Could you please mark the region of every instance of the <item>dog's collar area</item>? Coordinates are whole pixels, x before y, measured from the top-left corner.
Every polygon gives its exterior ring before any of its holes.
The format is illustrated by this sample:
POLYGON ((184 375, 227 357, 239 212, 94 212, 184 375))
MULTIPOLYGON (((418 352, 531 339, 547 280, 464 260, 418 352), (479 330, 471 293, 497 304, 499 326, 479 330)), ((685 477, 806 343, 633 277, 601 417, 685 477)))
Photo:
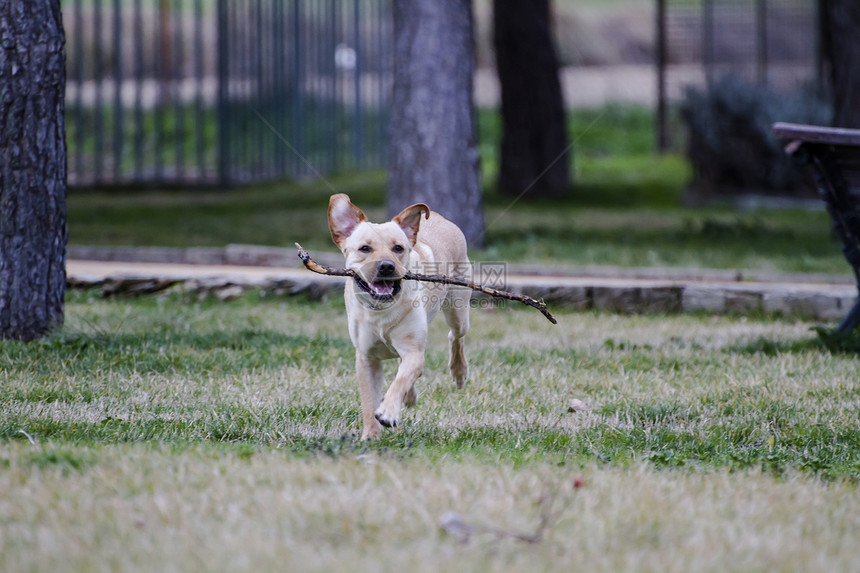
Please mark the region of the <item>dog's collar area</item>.
POLYGON ((355 283, 359 288, 370 296, 374 301, 383 302, 391 301, 401 291, 401 280, 382 280, 369 283, 357 276, 354 276, 355 283))

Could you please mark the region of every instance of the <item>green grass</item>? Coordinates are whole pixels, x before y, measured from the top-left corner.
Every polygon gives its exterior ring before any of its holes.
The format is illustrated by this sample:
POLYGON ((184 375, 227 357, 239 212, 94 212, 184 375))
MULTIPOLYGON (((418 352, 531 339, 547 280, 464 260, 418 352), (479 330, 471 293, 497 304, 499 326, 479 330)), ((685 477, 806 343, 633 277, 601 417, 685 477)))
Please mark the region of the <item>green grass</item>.
MULTIPOLYGON (((472 391, 461 397, 446 381, 443 325, 433 325, 437 343, 427 356, 430 372, 421 407, 401 431, 386 433, 381 444, 435 456, 471 453, 520 461, 523 455, 627 464, 645 460, 695 467, 759 467, 776 471, 805 469, 810 458, 822 460, 814 474, 835 478, 860 478, 860 439, 854 431, 858 394, 852 383, 857 359, 851 354, 830 354, 806 323, 753 322, 695 317, 610 317, 589 314, 564 316, 561 327, 541 323, 532 312, 504 311, 497 314, 477 311, 470 350, 473 372, 472 391), (568 395, 587 398, 596 407, 589 423, 566 413, 568 395), (517 344, 517 335, 525 325, 532 332, 527 344, 517 344), (752 448, 753 441, 777 439, 770 449, 752 448), (458 415, 435 416, 446 408, 454 408, 458 415), (486 423, 492 417, 511 418, 504 423, 486 423)), ((89 442, 196 441, 248 442, 267 447, 289 445, 308 452, 318 440, 338 439, 356 429, 357 389, 341 381, 353 378, 353 349, 345 333, 342 302, 318 304, 266 299, 252 293, 236 304, 184 303, 180 295, 121 302, 96 302, 71 292, 65 331, 33 344, 3 342, 0 395, 5 411, 0 426, 2 439, 22 439, 22 428, 34 439, 89 442)), ((350 447, 360 450, 366 446, 350 441, 350 447)))
MULTIPOLYGON (((681 266, 847 274, 851 271, 831 233, 827 213, 795 210, 740 212, 731 210, 649 206, 661 192, 638 184, 630 189, 630 202, 639 206, 622 207, 623 193, 618 187, 604 190, 596 183, 579 197, 562 203, 509 203, 497 197, 488 197, 485 215, 487 223, 485 249, 472 249, 472 259, 514 262, 587 264, 633 266, 681 266)), ((311 250, 334 250, 327 227, 326 214, 328 196, 335 190, 347 192, 376 222, 385 219, 382 175, 373 173, 330 178, 331 188, 321 182, 296 183, 222 192, 149 192, 145 194, 118 194, 98 193, 72 194, 69 198, 70 244, 158 246, 222 246, 232 243, 261 244, 291 248, 296 240, 311 250)))
POLYGON ((82 571, 109 564, 112 570, 335 570, 448 569, 456 565, 470 570, 579 569, 717 570, 844 569, 859 556, 852 539, 858 527, 860 455, 857 355, 827 351, 807 322, 706 316, 622 316, 562 312, 555 328, 529 310, 474 311, 468 346, 471 381, 458 392, 446 372, 445 325, 434 322, 417 407, 406 411, 402 426, 370 444, 358 441, 359 401, 342 300, 319 303, 249 294, 229 304, 188 299, 179 293, 141 299, 105 301, 72 291, 64 330, 34 344, 0 341, 0 569, 82 571), (455 512, 471 532, 468 540, 442 522, 446 512, 455 512), (569 413, 570 399, 583 400, 592 410, 569 413))
POLYGON ((829 222, 825 213, 793 211, 741 213, 724 210, 664 210, 651 208, 615 210, 584 206, 566 212, 538 207, 523 207, 499 216, 488 229, 488 244, 484 257, 518 261, 548 262, 560 261, 581 264, 608 264, 626 266, 660 266, 702 268, 728 268, 799 272, 825 272, 846 274, 851 271, 829 232, 829 222))

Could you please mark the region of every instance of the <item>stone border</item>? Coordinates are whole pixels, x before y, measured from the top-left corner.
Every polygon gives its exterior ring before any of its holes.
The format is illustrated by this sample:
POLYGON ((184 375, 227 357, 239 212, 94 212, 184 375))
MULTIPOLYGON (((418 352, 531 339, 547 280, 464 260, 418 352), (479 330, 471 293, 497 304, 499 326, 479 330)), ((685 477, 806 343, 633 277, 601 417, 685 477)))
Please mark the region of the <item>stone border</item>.
MULTIPOLYGON (((779 273, 775 272, 728 269, 708 269, 657 267, 619 267, 595 265, 565 265, 515 264, 505 263, 509 274, 554 277, 587 277, 611 279, 625 279, 724 282, 809 283, 839 285, 855 285, 854 278, 848 265, 844 274, 806 273, 779 273)), ((231 244, 224 247, 142 247, 84 246, 72 245, 67 248, 67 259, 74 260, 209 265, 303 268, 293 248, 238 244, 231 244)), ((312 255, 316 261, 328 266, 341 267, 344 260, 339 253, 330 251, 313 251, 312 255)))
MULTIPOLYGON (((827 321, 840 320, 854 304, 858 292, 854 286, 829 284, 661 280, 523 275, 508 273, 504 288, 544 300, 551 307, 626 313, 668 313, 703 312, 715 314, 771 313, 827 321)), ((67 266, 68 287, 78 289, 100 289, 102 297, 133 296, 167 291, 171 289, 229 300, 236 298, 249 289, 257 289, 266 294, 285 296, 304 295, 314 299, 322 299, 342 291, 345 279, 315 275, 304 269, 255 266, 183 265, 163 263, 134 263, 69 260, 67 266)), ((479 301, 483 295, 476 294, 474 298, 479 301)))

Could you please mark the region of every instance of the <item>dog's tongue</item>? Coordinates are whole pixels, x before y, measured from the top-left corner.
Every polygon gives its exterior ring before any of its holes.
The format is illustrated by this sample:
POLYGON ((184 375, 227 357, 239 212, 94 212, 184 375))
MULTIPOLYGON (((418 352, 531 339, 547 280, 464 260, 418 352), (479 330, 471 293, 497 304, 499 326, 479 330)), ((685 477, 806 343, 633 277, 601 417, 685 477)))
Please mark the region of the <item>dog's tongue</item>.
POLYGON ((369 283, 373 294, 377 296, 386 296, 392 294, 394 289, 394 283, 385 281, 376 281, 378 282, 369 283))

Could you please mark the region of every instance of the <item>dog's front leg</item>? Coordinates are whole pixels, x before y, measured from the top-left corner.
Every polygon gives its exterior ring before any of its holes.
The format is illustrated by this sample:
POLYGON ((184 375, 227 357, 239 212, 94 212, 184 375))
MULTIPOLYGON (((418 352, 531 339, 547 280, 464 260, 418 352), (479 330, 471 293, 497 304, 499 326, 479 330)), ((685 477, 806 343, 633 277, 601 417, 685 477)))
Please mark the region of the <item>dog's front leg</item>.
POLYGON ((381 360, 368 356, 356 351, 356 369, 359 382, 362 416, 362 440, 377 437, 381 434, 381 426, 374 414, 381 401, 381 391, 383 383, 383 372, 381 360))
POLYGON ((404 401, 417 380, 422 375, 424 364, 424 351, 412 351, 402 354, 396 377, 389 388, 375 413, 376 420, 385 427, 395 427, 399 422, 404 401))

